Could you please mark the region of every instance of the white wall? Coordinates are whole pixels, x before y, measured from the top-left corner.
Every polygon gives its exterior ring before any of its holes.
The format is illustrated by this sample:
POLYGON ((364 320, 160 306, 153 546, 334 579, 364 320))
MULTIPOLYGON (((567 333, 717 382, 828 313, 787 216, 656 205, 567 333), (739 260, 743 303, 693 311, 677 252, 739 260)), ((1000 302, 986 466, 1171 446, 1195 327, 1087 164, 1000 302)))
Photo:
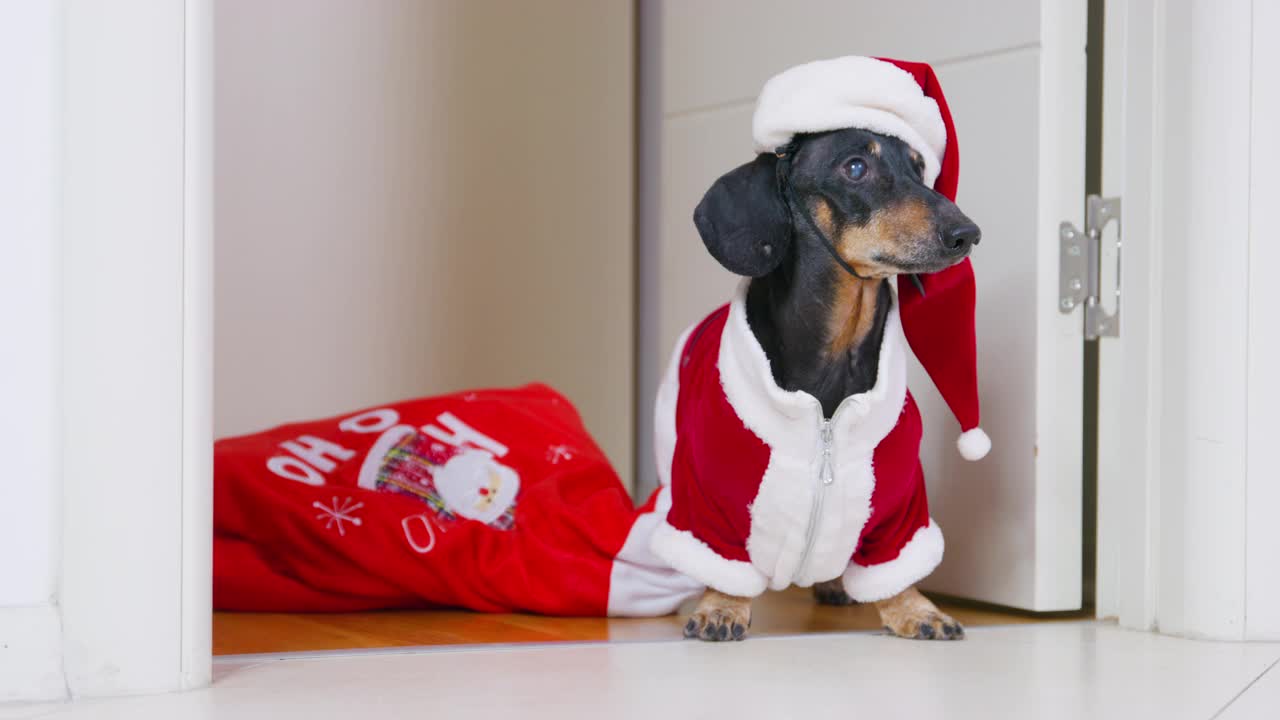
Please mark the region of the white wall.
POLYGON ((633 7, 623 0, 536 2, 467 1, 227 0, 217 3, 216 435, 223 436, 407 397, 471 387, 545 381, 567 393, 624 477, 631 476, 633 419, 633 7))
POLYGON ((58 151, 59 101, 56 82, 58 74, 58 4, 0 2, 0 103, 12 110, 0 113, 0 338, 0 396, 6 409, 0 414, 0 457, 6 458, 0 473, 4 499, 0 510, 0 607, 50 603, 55 593, 56 447, 55 443, 57 382, 56 300, 58 243, 58 151))
POLYGON ((59 150, 60 100, 59 92, 61 3, 0 2, 0 106, 7 109, 0 113, 0 339, 0 476, 0 699, 54 697, 63 691, 59 663, 60 633, 56 609, 59 523, 58 428, 58 367, 59 150))

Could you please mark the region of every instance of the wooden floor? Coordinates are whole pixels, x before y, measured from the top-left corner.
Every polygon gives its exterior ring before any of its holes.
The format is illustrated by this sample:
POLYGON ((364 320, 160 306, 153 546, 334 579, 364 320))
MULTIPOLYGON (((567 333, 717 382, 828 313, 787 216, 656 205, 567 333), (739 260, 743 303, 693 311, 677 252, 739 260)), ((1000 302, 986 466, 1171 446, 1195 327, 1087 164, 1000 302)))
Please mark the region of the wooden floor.
MULTIPOLYGON (((467 644, 626 640, 663 640, 681 637, 681 615, 646 619, 562 618, 528 615, 496 615, 459 611, 383 611, 335 614, 215 613, 213 624, 214 655, 220 655, 467 644)), ((808 590, 796 588, 764 595, 753 607, 753 636, 778 635, 879 629, 880 623, 873 606, 830 607, 815 604, 808 590)), ((1092 617, 1090 612, 1037 615, 937 599, 941 608, 967 626, 1001 625, 1092 617)))

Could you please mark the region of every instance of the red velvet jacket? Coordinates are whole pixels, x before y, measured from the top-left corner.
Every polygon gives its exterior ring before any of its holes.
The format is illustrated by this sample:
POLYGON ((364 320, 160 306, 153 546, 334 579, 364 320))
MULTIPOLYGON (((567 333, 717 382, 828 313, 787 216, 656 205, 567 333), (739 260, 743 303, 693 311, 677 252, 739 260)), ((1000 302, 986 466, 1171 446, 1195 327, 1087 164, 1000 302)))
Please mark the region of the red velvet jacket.
POLYGON ((942 559, 942 533, 929 519, 923 474, 918 457, 922 422, 906 386, 906 348, 896 300, 887 320, 876 383, 870 391, 846 399, 827 422, 818 401, 807 393, 784 391, 774 382, 767 357, 747 324, 744 281, 732 301, 686 331, 680 339, 657 397, 655 443, 662 486, 657 508, 670 508, 651 541, 654 552, 676 569, 713 588, 736 596, 756 596, 768 587, 805 586, 842 576, 846 591, 859 602, 888 598, 928 575, 942 559))

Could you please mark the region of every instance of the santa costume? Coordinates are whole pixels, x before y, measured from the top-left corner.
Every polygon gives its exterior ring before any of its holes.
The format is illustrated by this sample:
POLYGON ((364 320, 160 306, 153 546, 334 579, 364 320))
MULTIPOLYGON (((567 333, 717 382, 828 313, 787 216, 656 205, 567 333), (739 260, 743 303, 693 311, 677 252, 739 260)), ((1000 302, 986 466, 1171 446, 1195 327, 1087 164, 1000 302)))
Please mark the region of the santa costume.
MULTIPOLYGON (((638 510, 566 398, 544 386, 466 392, 394 403, 219 441, 214 448, 214 605, 224 610, 326 611, 443 606, 567 615, 662 615, 709 587, 738 596, 841 577, 850 596, 865 602, 891 596, 930 573, 943 556, 942 533, 929 518, 918 454, 921 420, 905 384, 907 342, 930 374, 962 425, 960 452, 974 460, 990 447, 978 424, 971 266, 968 261, 921 279, 925 293, 900 282, 881 345, 875 387, 845 400, 829 420, 811 395, 779 389, 745 317, 745 282, 733 300, 691 328, 679 340, 655 405, 660 488, 638 510)), ((770 81, 760 96, 754 131, 758 151, 773 152, 797 134, 857 126, 901 138, 925 157, 927 183, 954 199, 958 165, 954 129, 937 79, 928 65, 843 57, 793 68, 770 81)))
MULTIPOLYGON (((874 387, 844 400, 829 419, 813 396, 777 387, 766 355, 747 323, 745 280, 731 302, 688 329, 680 339, 658 394, 655 423, 662 506, 671 506, 651 541, 655 554, 683 573, 725 594, 752 598, 764 591, 842 578, 844 589, 854 600, 867 602, 890 598, 930 574, 943 559, 943 535, 929 514, 919 454, 922 420, 906 385, 906 355, 908 342, 961 424, 959 451, 971 461, 984 457, 991 443, 979 425, 974 323, 975 285, 971 263, 967 259, 947 270, 920 277, 922 290, 900 279, 883 335, 874 387)), ((958 174, 958 149, 951 117, 935 74, 928 65, 860 57, 847 57, 796 66, 767 81, 752 120, 757 152, 780 152, 799 134, 856 127, 899 138, 925 158, 925 183, 954 201, 958 174)))

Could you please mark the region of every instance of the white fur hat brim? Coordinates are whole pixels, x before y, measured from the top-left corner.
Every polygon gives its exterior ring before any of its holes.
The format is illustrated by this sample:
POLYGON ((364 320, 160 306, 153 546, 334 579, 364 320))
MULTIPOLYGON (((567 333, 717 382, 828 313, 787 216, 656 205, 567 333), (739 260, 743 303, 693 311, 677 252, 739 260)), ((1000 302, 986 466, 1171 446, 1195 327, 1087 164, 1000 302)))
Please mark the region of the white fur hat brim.
POLYGON ((768 80, 759 95, 753 119, 753 136, 756 152, 774 152, 789 143, 796 134, 851 128, 859 128, 899 138, 923 156, 925 167, 923 180, 931 188, 938 176, 947 141, 945 126, 936 101, 924 95, 920 86, 909 73, 889 63, 866 57, 849 56, 804 64, 789 69, 768 80))

